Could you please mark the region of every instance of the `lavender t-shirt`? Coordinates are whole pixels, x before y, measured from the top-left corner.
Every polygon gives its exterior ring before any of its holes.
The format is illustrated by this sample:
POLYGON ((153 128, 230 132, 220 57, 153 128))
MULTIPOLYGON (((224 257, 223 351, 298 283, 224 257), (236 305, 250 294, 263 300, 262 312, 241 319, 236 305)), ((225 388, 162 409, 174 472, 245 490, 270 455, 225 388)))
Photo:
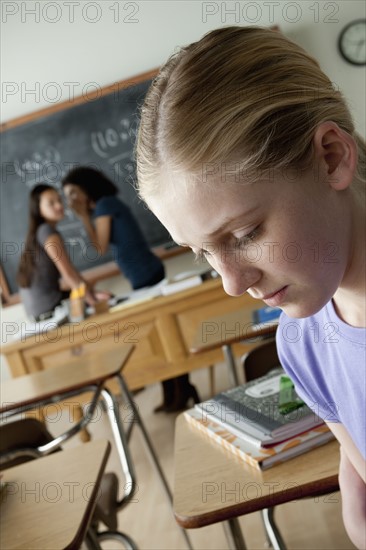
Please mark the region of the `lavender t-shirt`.
POLYGON ((326 421, 342 423, 345 427, 362 455, 366 460, 366 329, 352 327, 341 320, 336 313, 332 301, 315 315, 301 319, 292 319, 282 312, 277 333, 277 344, 279 357, 283 367, 292 379, 299 395, 313 411, 326 421))

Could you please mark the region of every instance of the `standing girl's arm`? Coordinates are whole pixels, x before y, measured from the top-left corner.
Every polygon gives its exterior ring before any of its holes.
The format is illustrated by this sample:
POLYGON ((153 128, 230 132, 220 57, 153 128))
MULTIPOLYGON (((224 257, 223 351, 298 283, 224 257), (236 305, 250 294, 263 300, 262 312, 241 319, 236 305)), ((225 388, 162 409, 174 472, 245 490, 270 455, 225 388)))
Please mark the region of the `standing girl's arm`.
POLYGON ((90 215, 89 200, 86 196, 79 196, 76 198, 71 198, 69 201, 69 205, 82 221, 90 240, 101 255, 104 255, 107 251, 109 246, 111 229, 111 216, 107 215, 99 216, 95 219, 95 224, 94 226, 90 215))
POLYGON ((109 245, 110 240, 111 224, 111 216, 100 216, 95 219, 95 224, 94 226, 89 215, 84 216, 86 217, 80 216, 82 221, 90 239, 90 240, 101 255, 103 255, 107 252, 109 245))
POLYGON ((61 237, 56 232, 47 238, 44 244, 44 249, 57 268, 65 283, 71 288, 77 288, 80 284, 84 283, 87 289, 86 300, 89 305, 94 305, 96 302, 92 289, 88 283, 83 279, 79 272, 75 269, 70 260, 61 237))

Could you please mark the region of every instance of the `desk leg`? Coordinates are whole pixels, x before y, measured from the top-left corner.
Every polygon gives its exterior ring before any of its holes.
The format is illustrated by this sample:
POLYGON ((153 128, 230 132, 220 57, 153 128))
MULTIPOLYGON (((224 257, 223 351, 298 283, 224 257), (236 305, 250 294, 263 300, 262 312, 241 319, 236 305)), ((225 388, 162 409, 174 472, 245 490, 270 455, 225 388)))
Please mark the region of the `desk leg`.
MULTIPOLYGON (((171 506, 172 506, 173 502, 172 494, 164 474, 149 436, 132 396, 124 380, 123 376, 120 374, 117 376, 123 396, 132 409, 135 422, 140 429, 146 446, 151 459, 160 479, 171 506)), ((193 548, 187 533, 183 528, 181 528, 182 534, 189 550, 193 548)))
POLYGON ((241 529, 237 517, 223 522, 223 525, 226 536, 228 542, 228 546, 230 550, 246 550, 246 547, 241 529))
POLYGON ((229 370, 231 381, 234 387, 239 385, 240 384, 236 369, 236 365, 234 356, 232 350, 231 345, 223 345, 222 348, 225 359, 229 370))
POLYGON ((269 540, 271 547, 275 550, 286 550, 286 547, 278 528, 274 520, 274 508, 262 509, 261 513, 265 528, 266 534, 269 540))

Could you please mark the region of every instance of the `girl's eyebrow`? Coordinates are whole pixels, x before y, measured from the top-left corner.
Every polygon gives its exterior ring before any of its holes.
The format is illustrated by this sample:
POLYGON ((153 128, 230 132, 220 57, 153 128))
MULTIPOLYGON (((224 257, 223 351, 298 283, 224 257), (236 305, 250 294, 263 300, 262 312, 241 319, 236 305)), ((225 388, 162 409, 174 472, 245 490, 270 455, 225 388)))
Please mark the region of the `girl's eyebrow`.
MULTIPOLYGON (((236 216, 232 218, 226 218, 222 224, 216 229, 210 233, 209 232, 208 237, 214 237, 223 232, 227 231, 230 227, 230 226, 234 224, 238 218, 239 216, 236 216)), ((254 212, 258 209, 258 206, 254 206, 254 207, 248 210, 247 212, 240 214, 240 219, 241 218, 250 216, 254 212)))
MULTIPOLYGON (((231 218, 226 218, 220 226, 216 229, 210 233, 205 236, 205 240, 212 238, 218 235, 218 234, 227 232, 230 228, 230 226, 235 224, 238 217, 242 218, 243 216, 247 217, 253 214, 258 208, 258 206, 254 206, 246 212, 231 218)), ((178 241, 174 239, 179 246, 191 248, 189 244, 178 241)))

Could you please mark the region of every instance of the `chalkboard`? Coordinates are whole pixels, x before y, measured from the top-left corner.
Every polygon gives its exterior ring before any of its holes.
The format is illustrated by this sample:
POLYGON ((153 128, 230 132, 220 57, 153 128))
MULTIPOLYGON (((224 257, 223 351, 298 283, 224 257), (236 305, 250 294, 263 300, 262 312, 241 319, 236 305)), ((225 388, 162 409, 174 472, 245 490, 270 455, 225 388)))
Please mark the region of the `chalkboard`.
MULTIPOLYGON (((68 105, 57 112, 46 113, 27 122, 4 130, 1 135, 2 176, 1 182, 1 265, 11 293, 17 292, 16 273, 27 230, 28 220, 28 193, 37 182, 49 183, 61 191, 60 179, 72 168, 79 165, 88 165, 103 171, 118 186, 120 198, 129 205, 151 247, 169 242, 169 234, 156 218, 139 199, 134 188, 136 173, 134 146, 139 119, 139 110, 152 79, 139 81, 137 77, 132 84, 109 87, 107 93, 98 93, 74 105, 68 105)), ((64 220, 58 225, 74 265, 81 271, 111 261, 112 253, 99 257, 89 242, 83 225, 70 209, 66 208, 64 220)))

